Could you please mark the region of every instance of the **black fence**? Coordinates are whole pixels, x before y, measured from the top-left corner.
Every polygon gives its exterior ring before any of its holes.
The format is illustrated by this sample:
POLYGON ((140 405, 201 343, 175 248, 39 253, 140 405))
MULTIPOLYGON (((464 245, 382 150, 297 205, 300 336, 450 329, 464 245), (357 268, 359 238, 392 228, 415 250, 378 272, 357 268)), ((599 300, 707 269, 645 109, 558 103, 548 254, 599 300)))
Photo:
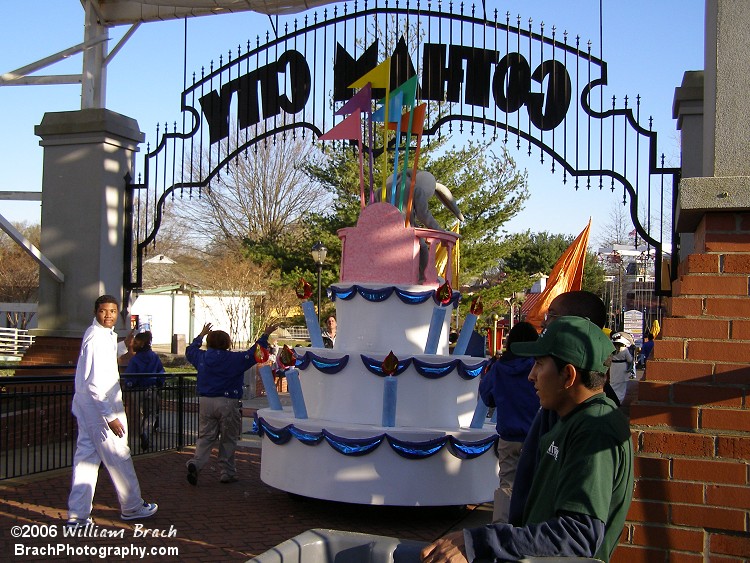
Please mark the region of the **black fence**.
MULTIPOLYGON (((37 375, 18 375, 0 378, 0 480, 38 473, 72 466, 77 434, 76 420, 71 411, 74 388, 74 375, 56 375, 65 370, 69 370, 71 366, 29 366, 37 375)), ((178 449, 195 444, 198 432, 198 398, 196 394, 194 373, 165 374, 164 384, 156 387, 137 385, 138 378, 154 376, 136 374, 129 376, 137 383, 132 386, 122 384, 124 404, 129 426, 129 444, 132 455, 178 449), (147 432, 147 440, 141 439, 144 428, 147 432)))

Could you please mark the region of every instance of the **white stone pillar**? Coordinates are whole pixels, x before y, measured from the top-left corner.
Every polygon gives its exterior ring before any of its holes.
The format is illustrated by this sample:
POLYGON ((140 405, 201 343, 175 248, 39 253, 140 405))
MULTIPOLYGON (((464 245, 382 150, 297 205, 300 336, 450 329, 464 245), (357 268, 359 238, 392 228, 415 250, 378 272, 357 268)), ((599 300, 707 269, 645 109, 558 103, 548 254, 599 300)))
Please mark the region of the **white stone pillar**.
MULTIPOLYGON (((59 284, 43 272, 40 276, 39 301, 39 328, 35 331, 38 336, 80 336, 93 319, 93 303, 99 295, 108 293, 121 300, 123 296, 124 177, 128 172, 133 175, 134 154, 144 137, 135 120, 106 109, 85 109, 79 111, 47 113, 35 130, 44 149, 41 222, 41 250, 65 275, 65 284, 59 284)), ((121 321, 117 328, 125 328, 121 321)))
MULTIPOLYGON (((703 143, 701 177, 688 177, 697 170, 695 166, 680 181, 676 227, 679 232, 693 232, 706 212, 724 212, 750 209, 750 160, 747 153, 750 142, 750 105, 748 95, 750 91, 750 33, 750 3, 746 0, 706 0, 703 132, 703 143)), ((683 152, 683 164, 687 158, 683 152)))

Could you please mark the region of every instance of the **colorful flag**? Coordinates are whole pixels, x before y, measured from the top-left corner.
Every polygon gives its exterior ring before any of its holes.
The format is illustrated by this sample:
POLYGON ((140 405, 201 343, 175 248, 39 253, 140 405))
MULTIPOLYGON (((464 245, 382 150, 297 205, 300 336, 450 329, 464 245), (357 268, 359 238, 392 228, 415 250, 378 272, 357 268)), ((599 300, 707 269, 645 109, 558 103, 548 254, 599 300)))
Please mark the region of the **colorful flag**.
MULTIPOLYGON (((403 93, 403 105, 404 105, 410 108, 414 106, 416 102, 417 75, 415 75, 391 91, 389 96, 393 97, 400 92, 403 93)), ((386 99, 381 99, 377 104, 383 104, 386 99)))
MULTIPOLYGON (((459 287, 460 248, 460 239, 457 239, 452 250, 451 270, 450 275, 447 270, 448 260, 448 256, 447 247, 441 243, 436 253, 435 262, 438 275, 444 279, 449 280, 453 287, 459 287)), ((460 222, 456 222, 456 224, 451 228, 451 232, 458 234, 460 233, 460 222)))
MULTIPOLYGON (((404 92, 397 89, 392 92, 389 103, 383 105, 372 114, 372 120, 378 122, 382 122, 386 120, 386 115, 389 115, 388 120, 389 123, 399 123, 402 117, 402 110, 404 103, 404 92)), ((391 191, 389 199, 392 205, 396 205, 397 179, 401 131, 396 128, 396 134, 394 158, 394 164, 393 181, 391 185, 391 191)))
MULTIPOLYGON (((385 107, 385 115, 384 122, 388 122, 390 78, 390 65, 391 59, 389 57, 376 67, 348 86, 351 88, 362 88, 369 82, 373 88, 386 88, 385 107)), ((383 129, 383 174, 381 196, 381 201, 386 201, 386 186, 387 152, 388 130, 387 127, 383 129)))
POLYGON ((362 138, 361 125, 361 111, 358 109, 319 137, 320 140, 357 140, 361 143, 362 138))
POLYGON ((358 109, 366 113, 371 113, 372 109, 372 88, 371 83, 368 82, 339 109, 335 113, 335 115, 349 115, 358 109))
POLYGON ((414 159, 412 167, 412 176, 405 211, 405 226, 409 226, 411 210, 413 203, 413 199, 419 158, 421 145, 421 141, 424 128, 424 122, 426 114, 426 103, 422 103, 414 108, 408 115, 402 116, 401 125, 401 130, 416 135, 417 139, 414 159))
POLYGON ((362 88, 369 82, 372 88, 385 88, 387 92, 390 87, 390 58, 386 58, 384 61, 348 86, 348 88, 362 88))
POLYGON ((361 111, 358 107, 356 110, 343 120, 325 133, 320 136, 320 140, 349 140, 356 139, 358 143, 360 192, 361 208, 364 209, 365 204, 363 164, 362 143, 361 116, 361 111))
MULTIPOLYGON (((412 123, 414 116, 414 107, 416 103, 417 77, 416 75, 406 81, 391 92, 391 96, 397 96, 400 92, 403 96, 403 105, 407 107, 408 112, 404 115, 408 120, 408 126, 405 131, 402 125, 400 132, 397 130, 396 141, 396 151, 397 155, 400 144, 400 137, 399 133, 404 131, 407 133, 406 140, 406 148, 403 160, 402 172, 400 186, 392 191, 394 196, 397 190, 400 194, 398 202, 398 206, 399 210, 403 211, 406 188, 406 174, 409 164, 409 149, 411 142, 411 135, 412 123)), ((398 163, 396 158, 394 164, 394 187, 398 171, 398 163)), ((395 198, 392 204, 396 205, 395 198)))
POLYGON ((569 291, 581 290, 591 222, 591 218, 586 227, 563 253, 553 267, 544 290, 528 312, 525 320, 540 330, 542 322, 551 302, 560 294, 569 291))
MULTIPOLYGON (((358 109, 367 115, 368 139, 369 150, 368 151, 369 174, 370 196, 370 202, 374 202, 374 173, 373 150, 373 131, 372 108, 372 84, 368 82, 338 110, 334 113, 337 115, 347 115, 352 113, 358 109)), ((360 192, 365 190, 363 185, 360 192)))

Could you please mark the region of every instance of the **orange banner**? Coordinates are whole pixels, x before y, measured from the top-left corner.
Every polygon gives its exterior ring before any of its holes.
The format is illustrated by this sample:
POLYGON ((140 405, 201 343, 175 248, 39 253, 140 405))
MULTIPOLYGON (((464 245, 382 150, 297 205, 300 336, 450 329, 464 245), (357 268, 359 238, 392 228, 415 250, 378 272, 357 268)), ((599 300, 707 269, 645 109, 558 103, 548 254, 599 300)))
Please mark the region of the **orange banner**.
POLYGON ((542 322, 551 302, 560 294, 569 291, 581 290, 591 222, 591 218, 586 227, 563 253, 554 266, 547 281, 546 287, 527 314, 525 320, 540 330, 542 322))

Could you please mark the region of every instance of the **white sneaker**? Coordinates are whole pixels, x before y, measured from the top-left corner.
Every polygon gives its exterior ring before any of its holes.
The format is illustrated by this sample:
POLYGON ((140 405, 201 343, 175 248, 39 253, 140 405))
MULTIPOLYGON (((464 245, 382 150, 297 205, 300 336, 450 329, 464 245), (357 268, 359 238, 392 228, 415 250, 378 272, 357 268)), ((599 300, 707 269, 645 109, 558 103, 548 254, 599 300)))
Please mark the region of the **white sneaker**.
POLYGON ((142 519, 147 518, 152 516, 156 513, 158 509, 158 505, 155 503, 149 503, 144 501, 143 505, 135 511, 130 513, 121 513, 121 520, 131 520, 142 519))

